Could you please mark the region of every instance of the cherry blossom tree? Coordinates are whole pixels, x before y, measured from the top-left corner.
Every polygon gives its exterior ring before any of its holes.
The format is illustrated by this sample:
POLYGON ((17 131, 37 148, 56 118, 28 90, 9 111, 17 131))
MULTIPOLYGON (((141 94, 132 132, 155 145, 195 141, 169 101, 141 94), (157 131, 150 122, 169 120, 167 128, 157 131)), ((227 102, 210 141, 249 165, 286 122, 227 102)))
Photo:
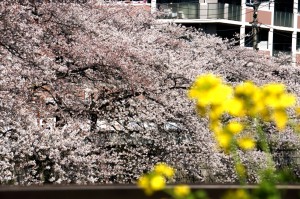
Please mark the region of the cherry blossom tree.
MULTIPOLYGON (((47 1, 22 1, 0 1, 0 8, 0 144, 0 183, 23 184, 62 183, 133 183, 140 174, 147 171, 157 162, 166 162, 179 170, 176 181, 219 182, 234 182, 237 177, 232 165, 232 160, 215 146, 212 136, 208 129, 206 119, 198 119, 193 104, 186 98, 186 90, 197 75, 209 72, 222 76, 228 83, 235 84, 245 80, 251 80, 257 84, 262 84, 270 81, 283 82, 294 93, 299 94, 299 69, 283 65, 280 61, 240 47, 236 47, 232 41, 225 41, 213 35, 208 35, 199 30, 157 20, 155 16, 151 15, 148 7, 111 4, 100 4, 94 1, 63 3, 47 1)), ((264 154, 260 151, 242 153, 244 161, 250 163, 249 182, 257 181, 257 168, 264 167, 264 154)), ((288 130, 284 139, 273 136, 274 149, 279 148, 284 144, 299 147, 299 139, 288 130)), ((271 125, 267 131, 273 134, 271 125)))

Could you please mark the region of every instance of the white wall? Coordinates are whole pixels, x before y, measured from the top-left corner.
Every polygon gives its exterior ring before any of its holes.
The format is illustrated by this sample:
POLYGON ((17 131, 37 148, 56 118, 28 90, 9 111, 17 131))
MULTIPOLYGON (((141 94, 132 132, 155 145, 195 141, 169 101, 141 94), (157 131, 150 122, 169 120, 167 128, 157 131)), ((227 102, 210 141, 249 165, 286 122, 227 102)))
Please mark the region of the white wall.
POLYGON ((218 0, 205 0, 205 3, 218 3, 218 0))

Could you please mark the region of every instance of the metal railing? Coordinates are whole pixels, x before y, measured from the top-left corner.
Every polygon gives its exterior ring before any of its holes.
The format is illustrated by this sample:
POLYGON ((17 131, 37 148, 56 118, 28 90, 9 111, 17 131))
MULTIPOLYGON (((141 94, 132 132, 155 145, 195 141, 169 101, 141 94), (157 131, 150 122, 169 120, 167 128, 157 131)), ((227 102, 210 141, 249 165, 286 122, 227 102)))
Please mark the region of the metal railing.
POLYGON ((200 4, 198 3, 167 3, 165 4, 158 4, 158 9, 163 12, 161 18, 170 19, 199 19, 200 4))
POLYGON ((198 3, 192 3, 186 2, 188 3, 165 3, 157 4, 157 8, 163 13, 160 17, 160 18, 167 19, 225 19, 237 21, 241 21, 241 7, 242 6, 233 4, 215 3, 202 4, 198 3))

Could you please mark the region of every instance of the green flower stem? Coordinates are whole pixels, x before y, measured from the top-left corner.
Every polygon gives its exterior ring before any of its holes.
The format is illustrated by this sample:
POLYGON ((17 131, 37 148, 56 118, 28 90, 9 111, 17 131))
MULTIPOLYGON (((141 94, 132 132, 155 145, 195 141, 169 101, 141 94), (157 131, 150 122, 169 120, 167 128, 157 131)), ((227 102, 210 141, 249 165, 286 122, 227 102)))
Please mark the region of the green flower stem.
POLYGON ((240 165, 238 164, 245 166, 242 163, 242 162, 239 156, 237 151, 238 151, 236 140, 234 140, 231 146, 231 153, 234 161, 235 169, 237 173, 238 176, 238 180, 241 185, 246 185, 247 180, 246 179, 246 175, 239 172, 237 166, 238 165, 240 165))
MULTIPOLYGON (((254 123, 256 127, 256 131, 258 135, 258 139, 260 142, 260 146, 262 150, 263 151, 265 152, 267 160, 267 167, 263 172, 263 173, 270 172, 275 172, 275 162, 274 162, 272 157, 271 152, 267 139, 266 135, 262 128, 262 121, 256 118, 254 119, 254 123)), ((270 177, 269 174, 268 176, 270 177)), ((264 177, 266 177, 265 175, 264 177)))

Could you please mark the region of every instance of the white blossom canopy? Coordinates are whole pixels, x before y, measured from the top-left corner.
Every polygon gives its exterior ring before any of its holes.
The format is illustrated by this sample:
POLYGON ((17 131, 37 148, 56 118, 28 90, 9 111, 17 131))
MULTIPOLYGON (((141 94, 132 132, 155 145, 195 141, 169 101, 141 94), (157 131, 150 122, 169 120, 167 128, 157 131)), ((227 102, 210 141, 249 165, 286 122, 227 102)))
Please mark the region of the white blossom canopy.
MULTIPOLYGON (((25 1, 0 1, 0 183, 21 184, 66 183, 133 183, 140 174, 153 166, 156 162, 163 161, 175 166, 178 171, 177 181, 235 182, 236 175, 232 168, 231 159, 215 147, 213 138, 206 125, 206 119, 201 119, 196 115, 193 104, 186 98, 186 90, 197 75, 210 72, 220 75, 232 85, 248 79, 258 84, 274 81, 285 83, 292 92, 299 93, 299 69, 282 65, 287 62, 282 58, 275 60, 244 48, 234 46, 232 42, 204 33, 198 30, 157 20, 142 6, 125 6, 110 4, 96 4, 91 1, 84 3, 34 3, 25 1)), ((249 182, 254 182, 258 179, 256 173, 259 167, 264 167, 264 154, 259 150, 243 154, 244 161, 249 165, 249 182)), ((293 148, 299 146, 299 139, 288 131, 283 139, 273 136, 274 148, 280 148, 283 143, 293 148)))

